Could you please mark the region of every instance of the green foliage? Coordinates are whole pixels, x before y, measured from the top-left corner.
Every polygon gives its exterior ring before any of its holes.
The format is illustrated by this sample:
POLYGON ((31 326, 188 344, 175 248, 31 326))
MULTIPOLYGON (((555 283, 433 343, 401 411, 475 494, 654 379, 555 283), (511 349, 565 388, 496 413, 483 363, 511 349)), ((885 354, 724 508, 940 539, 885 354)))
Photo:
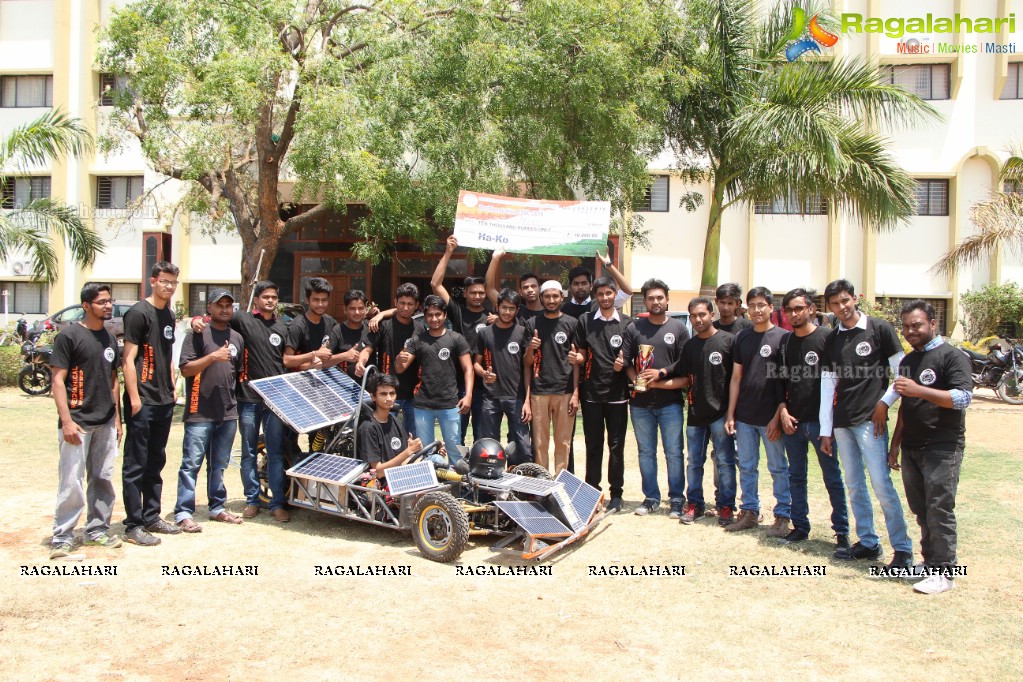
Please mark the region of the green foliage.
POLYGON ((21 355, 20 346, 14 345, 5 345, 0 348, 0 386, 16 386, 18 374, 23 364, 21 355))
POLYGON ((869 299, 859 293, 857 305, 858 309, 869 316, 885 320, 892 324, 897 334, 904 351, 908 353, 912 348, 902 335, 901 304, 887 296, 874 299, 869 299))
POLYGON ((960 304, 965 317, 966 336, 971 340, 997 335, 1000 326, 1007 323, 1023 326, 1023 289, 1015 281, 1002 284, 987 284, 977 290, 970 290, 961 296, 960 304))
POLYGON ((186 304, 183 300, 178 300, 173 303, 173 311, 175 319, 180 322, 182 320, 186 317, 188 313, 188 309, 186 304))

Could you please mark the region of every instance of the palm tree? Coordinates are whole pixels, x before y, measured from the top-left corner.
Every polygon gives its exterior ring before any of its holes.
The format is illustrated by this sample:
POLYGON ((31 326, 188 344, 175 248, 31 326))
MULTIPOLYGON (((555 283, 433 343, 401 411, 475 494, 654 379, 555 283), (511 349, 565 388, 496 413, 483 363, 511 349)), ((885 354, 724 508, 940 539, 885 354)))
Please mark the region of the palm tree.
POLYGON ((952 275, 960 268, 989 259, 997 253, 1007 250, 1018 255, 1023 255, 1023 189, 1023 152, 1015 150, 1005 163, 1000 173, 1000 179, 1014 184, 1011 192, 995 192, 990 199, 974 203, 970 209, 970 220, 978 228, 977 232, 963 239, 946 253, 932 269, 943 274, 952 275))
MULTIPOLYGON (((44 198, 32 198, 23 206, 16 206, 13 210, 0 212, 0 260, 7 261, 14 255, 26 254, 31 265, 33 279, 51 284, 59 277, 58 261, 53 235, 59 236, 68 248, 73 261, 80 267, 91 267, 97 254, 103 252, 103 244, 99 236, 81 220, 76 210, 60 201, 44 198)), ((70 117, 58 110, 54 110, 33 121, 14 129, 6 139, 0 140, 0 168, 8 172, 23 173, 30 168, 44 165, 63 156, 78 156, 92 147, 92 137, 80 119, 70 117)), ((2 177, 0 183, 7 194, 10 177, 2 177)))
MULTIPOLYGON (((690 29, 677 47, 678 85, 668 94, 672 102, 667 135, 678 160, 676 171, 688 184, 711 183, 710 202, 700 293, 711 294, 717 286, 722 214, 732 205, 792 196, 801 206, 822 197, 831 210, 845 210, 859 218, 869 229, 889 229, 914 213, 914 182, 888 152, 888 140, 875 130, 940 118, 930 105, 895 85, 880 82, 877 65, 860 59, 805 59, 786 63, 784 49, 791 41, 793 2, 781 1, 761 20, 757 0, 694 0, 686 8, 690 29)), ((681 199, 691 211, 704 197, 692 191, 681 199)), ((827 25, 829 10, 820 7, 821 21, 827 25)))

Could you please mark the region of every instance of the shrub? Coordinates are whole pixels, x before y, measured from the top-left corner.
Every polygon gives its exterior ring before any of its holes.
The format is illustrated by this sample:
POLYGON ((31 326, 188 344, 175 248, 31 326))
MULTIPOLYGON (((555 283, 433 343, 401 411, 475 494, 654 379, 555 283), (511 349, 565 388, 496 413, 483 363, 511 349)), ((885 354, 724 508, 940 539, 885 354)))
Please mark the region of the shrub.
POLYGON ((20 346, 6 345, 0 348, 0 386, 16 386, 18 374, 22 366, 22 360, 20 346))
MULTIPOLYGON (((1015 281, 1002 284, 986 284, 978 290, 970 290, 961 296, 961 307, 964 314, 966 335, 971 341, 999 334, 1002 326, 1017 327, 1023 323, 1023 290, 1015 281)), ((1004 330, 1000 333, 1014 334, 1018 332, 1004 330)))

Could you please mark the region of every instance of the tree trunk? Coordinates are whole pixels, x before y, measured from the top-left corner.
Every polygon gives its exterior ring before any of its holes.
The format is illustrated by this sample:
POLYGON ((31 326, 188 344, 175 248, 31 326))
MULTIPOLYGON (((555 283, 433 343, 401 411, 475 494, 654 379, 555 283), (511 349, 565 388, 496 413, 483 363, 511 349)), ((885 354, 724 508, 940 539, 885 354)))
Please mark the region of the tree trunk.
POLYGON ((713 297, 719 283, 719 264, 721 233, 721 222, 723 211, 724 187, 722 183, 716 182, 719 175, 715 173, 715 182, 712 194, 703 261, 701 282, 700 295, 713 297))
POLYGON ((250 310, 249 304, 253 283, 260 280, 268 279, 269 272, 278 250, 279 241, 268 236, 265 230, 258 229, 262 226, 257 225, 257 233, 262 235, 250 244, 243 240, 243 251, 241 261, 241 289, 239 302, 241 310, 250 310), (263 258, 260 263, 261 253, 263 258))

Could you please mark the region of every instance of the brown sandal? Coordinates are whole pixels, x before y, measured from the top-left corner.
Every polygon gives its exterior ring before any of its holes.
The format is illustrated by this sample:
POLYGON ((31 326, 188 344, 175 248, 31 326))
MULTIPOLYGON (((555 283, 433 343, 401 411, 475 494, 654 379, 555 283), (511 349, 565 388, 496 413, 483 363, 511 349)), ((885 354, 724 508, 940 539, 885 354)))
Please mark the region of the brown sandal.
POLYGON ((185 518, 175 524, 184 532, 187 533, 198 533, 202 532, 202 527, 191 518, 185 518))
POLYGON ((210 520, 220 522, 232 524, 240 524, 244 521, 239 517, 234 515, 224 510, 214 516, 210 516, 210 520))

